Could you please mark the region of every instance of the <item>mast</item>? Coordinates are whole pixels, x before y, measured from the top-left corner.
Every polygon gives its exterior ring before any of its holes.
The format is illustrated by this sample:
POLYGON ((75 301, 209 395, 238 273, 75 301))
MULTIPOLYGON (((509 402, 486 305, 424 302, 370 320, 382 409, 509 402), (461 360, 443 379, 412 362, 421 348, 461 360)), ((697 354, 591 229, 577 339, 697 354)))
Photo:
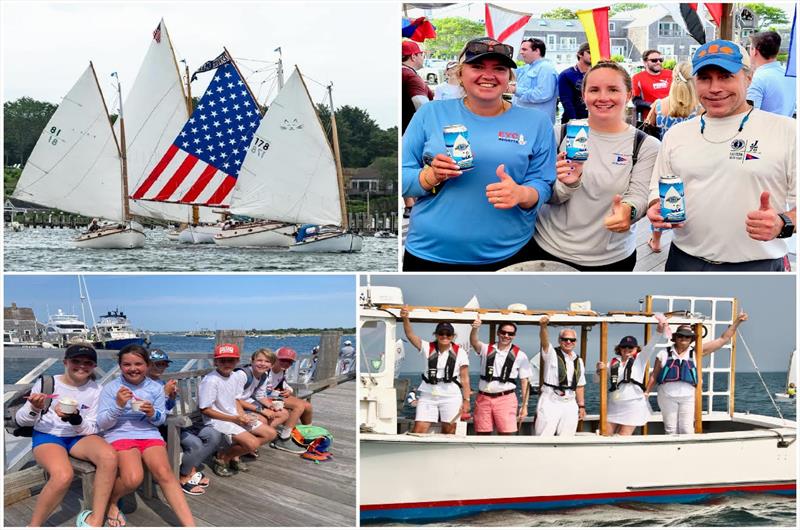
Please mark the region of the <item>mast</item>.
MULTIPOLYGON (((185 67, 186 80, 187 84, 186 86, 187 90, 187 107, 188 113, 191 117, 193 110, 193 102, 191 94, 191 82, 190 73, 187 60, 183 60, 185 67)), ((199 206, 194 204, 191 206, 192 218, 191 225, 199 225, 199 206)))
POLYGON ((283 68, 281 47, 277 47, 275 51, 277 51, 279 55, 277 66, 277 78, 278 86, 279 90, 283 88, 284 84, 284 72, 283 68))
POLYGON ((126 144, 123 111, 123 104, 121 90, 121 84, 119 80, 118 74, 116 74, 118 86, 119 108, 120 132, 120 153, 122 161, 122 194, 123 220, 127 221, 131 219, 128 198, 127 167, 126 144))
POLYGON ((341 161, 339 146, 337 129, 333 102, 332 97, 332 82, 327 86, 330 103, 330 112, 333 143, 333 149, 338 181, 341 213, 342 219, 342 227, 346 232, 349 228, 349 221, 347 215, 347 210, 344 191, 344 185, 341 161))

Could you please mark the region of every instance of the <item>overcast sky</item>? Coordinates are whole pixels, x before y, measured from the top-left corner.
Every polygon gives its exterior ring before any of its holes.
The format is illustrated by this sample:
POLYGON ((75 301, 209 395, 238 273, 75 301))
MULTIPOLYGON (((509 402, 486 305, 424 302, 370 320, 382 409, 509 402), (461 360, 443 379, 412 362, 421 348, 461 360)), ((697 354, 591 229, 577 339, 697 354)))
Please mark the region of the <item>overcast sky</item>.
MULTIPOLYGON (((474 294, 483 308, 505 308, 512 303, 522 303, 532 309, 567 309, 570 302, 591 300, 593 310, 602 313, 614 310, 639 311, 639 300, 647 294, 718 297, 736 297, 749 318, 740 329, 761 371, 787 371, 789 353, 795 348, 796 326, 795 276, 781 275, 653 275, 553 275, 539 274, 517 275, 371 275, 372 286, 385 285, 400 287, 403 291, 404 301, 410 305, 464 306, 474 294)), ((536 353, 538 346, 538 326, 522 326, 515 341, 527 354, 536 353)), ((609 348, 616 344, 623 335, 632 334, 643 340, 641 325, 611 325, 609 329, 609 348)), ((422 357, 406 342, 406 356, 400 371, 419 371, 423 369, 422 357)), ((599 359, 599 325, 590 332, 587 360, 592 364, 599 359)), ((755 371, 743 345, 740 341, 737 346, 737 371, 755 371)), ((432 336, 433 324, 414 324, 415 333, 424 339, 432 336)), ((488 325, 482 329, 480 337, 484 342, 488 340, 488 325)), ((459 342, 468 342, 468 336, 463 336, 459 342)), ((401 328, 398 338, 405 338, 401 328)), ((472 372, 478 370, 471 361, 472 372)))
MULTIPOLYGON (((164 18, 179 60, 187 59, 192 70, 221 53, 223 45, 228 48, 247 77, 252 70, 264 68, 270 65, 238 59, 277 61, 276 47, 281 47, 286 78, 296 63, 306 76, 321 83, 333 82, 335 106, 349 105, 364 108, 383 129, 396 125, 398 113, 400 6, 393 2, 257 2, 245 3, 214 1, 168 2, 11 2, 2 0, 3 102, 25 96, 58 104, 92 59, 107 101, 112 102, 110 73, 118 71, 124 90, 131 86, 160 19, 164 18)), ((252 77, 253 89, 262 104, 274 82, 259 86, 267 76, 266 72, 252 77)), ((193 95, 200 95, 213 77, 207 73, 192 84, 193 95)), ((313 101, 321 102, 325 89, 313 82, 307 82, 313 101)))

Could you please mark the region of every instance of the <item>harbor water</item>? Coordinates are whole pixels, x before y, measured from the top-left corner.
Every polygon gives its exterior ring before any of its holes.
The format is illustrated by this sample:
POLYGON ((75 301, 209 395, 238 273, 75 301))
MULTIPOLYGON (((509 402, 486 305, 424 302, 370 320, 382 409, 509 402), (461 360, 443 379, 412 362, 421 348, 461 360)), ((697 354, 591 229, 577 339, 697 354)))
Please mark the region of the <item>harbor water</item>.
POLYGON ((284 249, 246 248, 226 248, 211 244, 192 245, 169 241, 163 228, 145 229, 146 241, 144 248, 127 250, 107 249, 78 249, 71 241, 79 234, 79 230, 67 228, 26 228, 21 231, 4 230, 5 272, 45 271, 52 272, 68 271, 117 272, 155 271, 161 272, 214 271, 233 271, 238 272, 267 271, 335 272, 376 271, 397 272, 397 238, 364 237, 362 252, 347 254, 289 252, 284 249))
MULTIPOLYGON (((242 353, 242 364, 248 363, 250 354, 260 348, 269 348, 273 351, 282 346, 288 346, 295 350, 299 357, 310 355, 311 349, 319 344, 321 338, 317 335, 306 335, 302 336, 273 336, 245 337, 244 351, 242 353)), ((214 337, 186 337, 182 335, 170 334, 154 334, 150 336, 151 341, 150 348, 159 348, 168 353, 174 352, 213 353, 215 342, 214 337)), ((21 359, 15 359, 10 362, 5 362, 4 376, 4 384, 13 384, 41 362, 41 358, 28 361, 21 359)), ((46 373, 51 374, 63 373, 64 366, 59 362, 52 366, 46 373)), ((170 367, 169 371, 179 371, 187 361, 175 361, 170 367)), ((113 365, 113 361, 107 360, 100 360, 100 368, 106 370, 113 365)), ((356 337, 349 335, 342 335, 342 341, 348 340, 354 341, 356 337)))
MULTIPOLYGON (((747 494, 716 497, 704 502, 689 504, 672 503, 668 504, 627 503, 536 512, 511 510, 490 512, 453 520, 431 523, 430 526, 463 527, 664 527, 686 526, 697 527, 767 526, 796 527, 796 498, 775 495, 747 494)), ((756 373, 738 372, 736 376, 735 403, 737 411, 777 417, 777 413, 756 373)), ((786 373, 762 373, 771 394, 785 391, 786 373)), ((588 382, 586 389, 587 413, 596 415, 599 411, 599 385, 588 382)), ((797 402, 777 403, 784 418, 796 420, 797 402)), ((411 379, 410 388, 416 388, 420 382, 420 373, 402 373, 397 377, 411 379)), ((534 415, 537 397, 533 395, 529 402, 529 414, 534 415)), ((402 411, 405 416, 413 418, 414 409, 406 405, 402 411)), ((471 374, 471 388, 477 389, 478 374, 471 374)), ((401 523, 381 523, 381 526, 407 526, 401 523)), ((427 526, 415 522, 413 526, 427 526)))

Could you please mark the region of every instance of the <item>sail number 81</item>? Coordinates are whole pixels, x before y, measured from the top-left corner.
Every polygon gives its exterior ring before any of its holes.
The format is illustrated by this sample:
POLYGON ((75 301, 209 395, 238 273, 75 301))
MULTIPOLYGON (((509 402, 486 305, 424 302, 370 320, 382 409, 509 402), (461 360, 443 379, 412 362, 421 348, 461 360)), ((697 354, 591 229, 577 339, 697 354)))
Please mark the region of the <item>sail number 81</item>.
POLYGON ((58 141, 58 138, 57 138, 61 131, 62 130, 54 126, 50 128, 50 136, 48 141, 53 145, 57 145, 58 141))

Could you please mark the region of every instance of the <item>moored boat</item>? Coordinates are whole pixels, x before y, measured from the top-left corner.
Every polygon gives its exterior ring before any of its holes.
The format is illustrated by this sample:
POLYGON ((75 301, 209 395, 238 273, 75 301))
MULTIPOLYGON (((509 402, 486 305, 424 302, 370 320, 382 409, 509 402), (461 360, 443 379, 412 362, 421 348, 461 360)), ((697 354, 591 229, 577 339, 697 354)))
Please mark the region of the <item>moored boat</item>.
POLYGON ((721 352, 702 357, 702 327, 712 330, 732 322, 738 308, 735 298, 647 296, 645 311, 599 314, 589 310, 577 310, 475 309, 425 306, 409 308, 411 321, 432 323, 447 320, 455 325, 471 323, 479 312, 482 322, 491 326, 509 320, 521 325, 537 325, 542 315, 549 315, 551 324, 579 328, 584 349, 589 328, 600 326, 600 363, 608 359, 608 327, 617 324, 642 324, 647 342, 654 319, 655 302, 690 308, 669 318, 671 324, 689 324, 695 327, 699 388, 694 434, 665 435, 660 412, 652 413, 646 426, 633 436, 604 436, 606 380, 600 380, 600 414, 587 415, 575 436, 532 436, 532 418, 525 419, 518 436, 473 436, 470 423, 460 422, 456 435, 427 434, 419 435, 400 434, 411 422, 398 417, 395 357, 403 350, 397 339, 399 311, 403 305, 402 292, 397 288, 369 287, 361 289, 359 329, 362 362, 359 376, 360 470, 360 517, 362 522, 396 521, 421 522, 445 520, 491 510, 543 510, 634 501, 651 503, 690 502, 728 493, 752 492, 794 495, 796 491, 796 451, 797 423, 789 420, 734 412, 735 340, 721 352), (695 308, 710 305, 712 317, 701 316, 695 308), (435 479, 421 480, 435 472, 435 479))
POLYGON ((70 343, 88 341, 90 332, 85 323, 77 315, 64 313, 60 308, 56 313, 48 316, 48 318, 43 335, 44 340, 60 347, 64 347, 70 343))
POLYGON ((113 311, 109 311, 104 315, 100 316, 94 327, 97 335, 94 344, 96 348, 116 350, 131 344, 145 345, 146 341, 146 337, 141 334, 134 331, 130 324, 126 315, 117 308, 113 311))

